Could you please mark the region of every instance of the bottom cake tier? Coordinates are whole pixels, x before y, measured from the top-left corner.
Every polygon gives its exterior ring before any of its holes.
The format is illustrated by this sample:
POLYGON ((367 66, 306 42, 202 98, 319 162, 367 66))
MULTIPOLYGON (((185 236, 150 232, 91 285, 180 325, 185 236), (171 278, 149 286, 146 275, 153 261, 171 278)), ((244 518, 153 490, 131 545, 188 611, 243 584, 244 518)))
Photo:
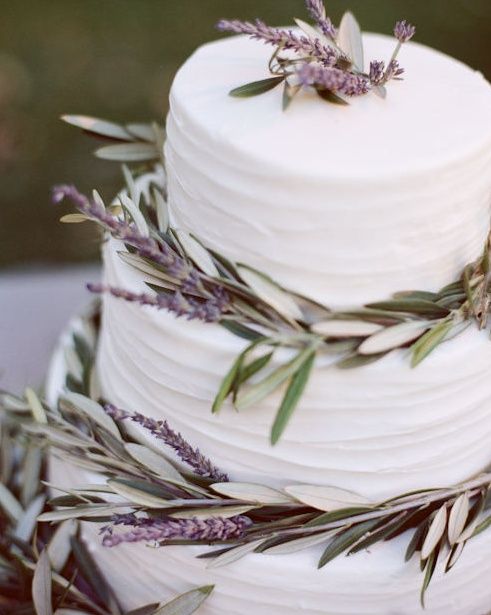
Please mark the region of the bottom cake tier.
MULTIPOLYGON (((199 611, 200 615, 293 615, 300 612, 309 615, 413 615, 425 613, 429 615, 487 615, 491 606, 491 557, 491 532, 483 532, 469 542, 455 567, 448 574, 438 565, 426 596, 426 610, 420 605, 420 592, 423 578, 417 557, 406 563, 404 553, 411 534, 406 533, 389 542, 380 543, 363 552, 348 557, 340 556, 319 571, 317 564, 322 547, 315 547, 287 555, 250 554, 226 566, 217 568, 209 567, 206 560, 195 558, 206 548, 191 546, 152 548, 143 544, 125 544, 112 548, 102 546, 99 534, 99 524, 84 522, 82 528, 83 536, 100 567, 124 608, 129 609, 164 600, 193 587, 212 584, 216 587, 211 597, 199 611)), ((71 332, 81 324, 75 321, 62 339, 53 360, 47 384, 47 398, 53 404, 64 388, 66 370, 65 347, 70 344, 71 332)), ((102 478, 54 459, 51 463, 50 482, 61 488, 73 488, 102 478)))

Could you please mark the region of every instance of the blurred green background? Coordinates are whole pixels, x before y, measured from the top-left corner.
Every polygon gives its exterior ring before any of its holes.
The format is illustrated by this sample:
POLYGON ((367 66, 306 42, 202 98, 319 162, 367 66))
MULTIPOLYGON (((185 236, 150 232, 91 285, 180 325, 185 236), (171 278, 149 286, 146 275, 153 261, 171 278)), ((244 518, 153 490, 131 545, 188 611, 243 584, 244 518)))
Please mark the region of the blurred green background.
MULTIPOLYGON (((59 114, 70 113, 100 116, 119 121, 164 120, 168 90, 175 70, 197 46, 218 36, 213 26, 220 17, 237 17, 249 19, 259 16, 274 24, 289 24, 293 16, 305 16, 302 0, 0 0, 0 266, 77 261, 95 258, 98 248, 89 225, 61 225, 57 221, 61 212, 49 203, 50 186, 58 182, 74 182, 84 191, 96 186, 109 198, 120 181, 118 164, 93 160, 90 154, 96 142, 58 121, 59 114)), ((328 12, 336 22, 348 7, 355 12, 364 29, 389 33, 396 19, 406 18, 418 26, 417 41, 429 44, 461 59, 491 78, 491 0, 327 0, 328 12)))

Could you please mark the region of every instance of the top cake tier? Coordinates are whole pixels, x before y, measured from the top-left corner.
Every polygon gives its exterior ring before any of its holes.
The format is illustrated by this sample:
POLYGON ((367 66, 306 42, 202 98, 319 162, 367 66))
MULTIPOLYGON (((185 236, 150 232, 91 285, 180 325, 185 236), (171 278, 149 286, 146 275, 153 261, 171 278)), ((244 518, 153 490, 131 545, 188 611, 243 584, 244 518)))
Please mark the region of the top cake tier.
MULTIPOLYGON (((480 253, 489 225, 491 198, 491 87, 482 75, 451 58, 422 45, 410 43, 402 48, 401 63, 406 70, 404 82, 390 82, 385 101, 373 94, 356 98, 346 107, 326 103, 313 92, 301 92, 286 113, 281 110, 281 87, 249 100, 228 97, 229 89, 266 77, 271 48, 239 36, 202 46, 181 68, 172 86, 166 150, 170 205, 176 225, 194 233, 210 247, 232 259, 256 267, 289 288, 334 307, 348 307, 386 298, 394 292, 407 289, 436 290, 457 277, 465 265, 480 253)), ((366 58, 387 60, 393 51, 394 39, 367 33, 364 37, 366 58)))

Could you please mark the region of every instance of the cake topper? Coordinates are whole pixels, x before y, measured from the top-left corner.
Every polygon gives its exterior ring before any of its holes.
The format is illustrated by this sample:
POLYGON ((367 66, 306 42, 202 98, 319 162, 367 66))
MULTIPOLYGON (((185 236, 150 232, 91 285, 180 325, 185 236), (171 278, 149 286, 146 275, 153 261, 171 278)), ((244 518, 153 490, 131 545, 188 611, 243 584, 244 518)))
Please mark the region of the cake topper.
POLYGON ((386 97, 386 84, 392 80, 400 80, 404 70, 399 64, 397 58, 402 45, 415 35, 415 27, 404 20, 396 23, 394 33, 397 42, 395 50, 387 64, 382 60, 372 60, 366 72, 362 36, 359 24, 351 12, 345 13, 337 29, 327 15, 323 0, 306 0, 307 9, 315 22, 314 26, 295 18, 299 30, 273 28, 258 19, 254 22, 222 19, 217 25, 218 30, 245 35, 276 47, 268 66, 272 77, 243 85, 232 90, 229 95, 236 97, 249 97, 261 94, 283 84, 283 108, 287 109, 294 97, 304 88, 313 88, 321 98, 332 103, 347 105, 349 98, 373 92, 382 98, 386 97))

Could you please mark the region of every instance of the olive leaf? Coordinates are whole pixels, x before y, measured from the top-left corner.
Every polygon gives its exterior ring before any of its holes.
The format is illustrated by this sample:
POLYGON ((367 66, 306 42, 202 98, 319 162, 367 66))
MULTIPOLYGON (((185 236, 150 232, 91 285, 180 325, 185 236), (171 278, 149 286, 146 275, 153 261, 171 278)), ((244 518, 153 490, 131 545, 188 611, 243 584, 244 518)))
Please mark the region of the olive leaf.
POLYGON ((329 511, 345 509, 349 507, 362 505, 370 507, 371 503, 367 498, 353 492, 336 487, 330 486, 293 485, 285 487, 286 492, 302 503, 322 511, 329 511))
POLYGON ((306 387, 315 361, 315 349, 312 349, 296 372, 292 376, 272 426, 270 440, 273 445, 277 444, 297 406, 306 387))
POLYGON ((470 503, 469 496, 465 493, 457 498, 450 510, 448 524, 448 540, 450 545, 453 546, 458 540, 465 528, 470 509, 470 503))
POLYGON ((117 140, 126 141, 133 141, 134 137, 124 127, 109 121, 103 120, 88 116, 80 115, 62 115, 61 118, 64 122, 96 135, 106 137, 117 140))
POLYGON ((53 615, 52 598, 51 571, 49 559, 46 550, 43 550, 36 565, 32 581, 32 598, 35 610, 37 615, 53 615))
POLYGON ((129 162, 150 161, 157 160, 160 156, 159 152, 153 144, 137 142, 139 143, 128 143, 105 146, 96 150, 95 155, 99 158, 112 161, 123 162, 129 162))
POLYGON ((379 519, 375 519, 356 524, 349 528, 336 534, 324 551, 318 563, 318 568, 321 568, 358 542, 379 523, 379 519))
POLYGON ((445 338, 452 328, 453 324, 451 321, 442 321, 425 333, 411 348, 412 352, 411 366, 415 367, 425 359, 439 344, 443 342, 445 338))
POLYGON ((242 558, 252 552, 262 544, 263 540, 262 538, 257 540, 245 543, 227 550, 210 561, 207 566, 208 569, 213 569, 229 565, 234 562, 242 558))
POLYGON ((427 321, 410 321, 384 328, 368 338, 358 347, 357 352, 363 355, 370 355, 388 351, 399 348, 420 337, 432 324, 427 321))
POLYGON ((350 59, 358 70, 362 72, 364 71, 364 54, 362 36, 359 24, 353 14, 349 11, 344 13, 340 23, 337 38, 337 42, 339 46, 350 59))
POLYGON ((279 77, 273 77, 258 81, 252 82, 236 88, 230 91, 230 96, 243 98, 244 97, 253 97, 267 92, 273 89, 285 80, 284 76, 279 77))
POLYGON ((163 606, 158 608, 154 611, 153 615, 191 615, 197 611, 197 610, 211 594, 214 588, 212 584, 194 589, 177 597, 170 602, 163 606))
POLYGON ((438 545, 445 532, 447 521, 447 509, 444 504, 436 513, 429 527, 421 549, 421 559, 424 560, 428 559, 430 555, 438 545))
POLYGON ((333 319, 314 324, 311 328, 312 331, 320 335, 327 337, 343 338, 346 337, 368 337, 384 329, 381 325, 367 321, 333 319))
POLYGON ((222 495, 247 502, 266 505, 291 504, 294 500, 287 494, 267 486, 258 484, 233 482, 227 482, 225 483, 216 483, 211 485, 212 489, 216 492, 222 495))
POLYGON ((208 251, 204 248, 202 244, 195 239, 191 234, 181 229, 177 229, 175 232, 179 241, 187 256, 206 274, 212 277, 219 277, 219 273, 208 251))

